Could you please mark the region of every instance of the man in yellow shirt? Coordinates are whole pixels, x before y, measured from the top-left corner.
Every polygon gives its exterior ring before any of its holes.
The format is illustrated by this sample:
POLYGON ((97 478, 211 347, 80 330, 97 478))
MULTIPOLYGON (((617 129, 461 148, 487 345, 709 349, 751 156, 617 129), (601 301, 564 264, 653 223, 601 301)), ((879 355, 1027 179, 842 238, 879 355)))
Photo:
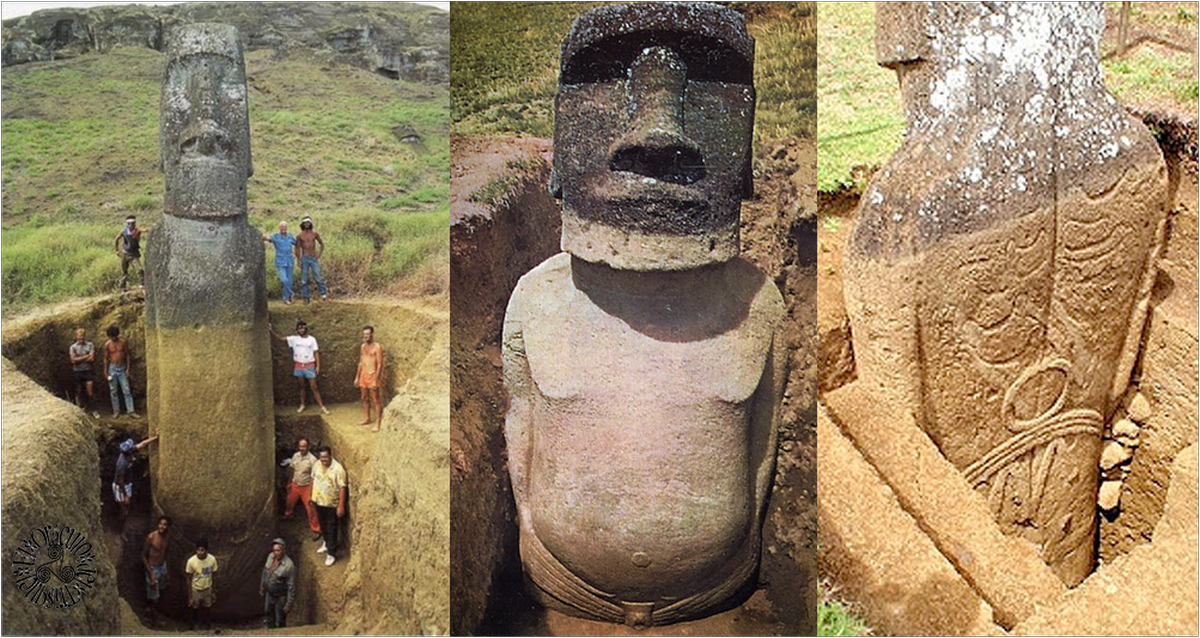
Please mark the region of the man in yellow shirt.
MULTIPOLYGON (((200 539, 196 544, 196 554, 187 560, 185 571, 190 580, 188 605, 191 610, 191 617, 193 628, 201 616, 201 608, 207 610, 211 608, 215 600, 214 575, 218 570, 218 563, 216 557, 208 553, 208 540, 200 539)), ((206 610, 203 614, 206 624, 208 614, 206 610)))
POLYGON ((316 506, 323 542, 317 552, 327 554, 325 565, 330 566, 336 562, 336 551, 340 545, 341 535, 341 523, 346 514, 347 496, 347 475, 341 464, 332 458, 330 446, 322 446, 318 452, 319 463, 314 466, 312 472, 312 488, 311 502, 316 506))

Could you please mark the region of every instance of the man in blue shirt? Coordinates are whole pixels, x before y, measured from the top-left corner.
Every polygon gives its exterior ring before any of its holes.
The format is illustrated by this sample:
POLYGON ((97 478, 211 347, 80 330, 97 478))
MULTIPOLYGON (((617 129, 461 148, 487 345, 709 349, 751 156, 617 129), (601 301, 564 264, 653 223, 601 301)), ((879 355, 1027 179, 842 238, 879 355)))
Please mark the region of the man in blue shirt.
POLYGON ((263 241, 274 245, 275 253, 275 265, 283 290, 282 299, 288 304, 292 304, 293 290, 293 273, 296 256, 296 237, 288 233, 288 223, 282 220, 279 224, 279 232, 269 236, 263 234, 263 241))

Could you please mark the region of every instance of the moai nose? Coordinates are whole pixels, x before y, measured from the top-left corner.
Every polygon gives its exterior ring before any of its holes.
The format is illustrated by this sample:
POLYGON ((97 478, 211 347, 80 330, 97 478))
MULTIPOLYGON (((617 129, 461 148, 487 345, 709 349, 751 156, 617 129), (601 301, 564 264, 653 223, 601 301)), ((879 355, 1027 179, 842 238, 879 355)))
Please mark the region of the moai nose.
POLYGON ((630 67, 629 91, 631 118, 630 130, 613 144, 609 154, 611 170, 632 172, 672 183, 689 184, 704 178, 705 173, 703 157, 698 146, 683 133, 683 103, 686 86, 687 67, 675 50, 665 47, 649 47, 642 51, 630 67))

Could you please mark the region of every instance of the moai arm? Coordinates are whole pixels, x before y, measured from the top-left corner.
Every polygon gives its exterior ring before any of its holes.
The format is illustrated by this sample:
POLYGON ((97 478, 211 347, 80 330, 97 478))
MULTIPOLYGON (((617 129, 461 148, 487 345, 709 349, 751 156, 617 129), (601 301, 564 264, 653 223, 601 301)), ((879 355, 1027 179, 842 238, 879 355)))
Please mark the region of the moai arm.
POLYGON ((533 382, 526 354, 523 333, 524 319, 517 289, 513 294, 507 309, 503 326, 502 351, 504 383, 509 396, 509 405, 505 421, 505 435, 507 446, 508 465, 514 497, 517 507, 520 527, 525 528, 529 520, 527 499, 528 471, 532 449, 532 418, 533 382))
POLYGON ((781 334, 777 329, 772 336, 772 344, 768 352, 761 379, 755 392, 753 414, 751 421, 751 447, 756 475, 755 486, 756 520, 761 522, 774 473, 779 423, 779 405, 787 375, 788 348, 783 347, 781 334))

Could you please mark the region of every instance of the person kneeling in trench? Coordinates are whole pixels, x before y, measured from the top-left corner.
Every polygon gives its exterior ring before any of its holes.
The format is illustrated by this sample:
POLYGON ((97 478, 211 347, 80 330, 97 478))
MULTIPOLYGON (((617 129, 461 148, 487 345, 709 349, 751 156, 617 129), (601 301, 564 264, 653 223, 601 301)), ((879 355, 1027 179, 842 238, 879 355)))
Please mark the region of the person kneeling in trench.
POLYGON ((196 552, 186 563, 185 573, 190 579, 188 602, 191 623, 193 630, 199 620, 204 620, 208 625, 208 613, 215 601, 215 588, 214 575, 220 569, 216 557, 208 553, 208 540, 200 539, 196 544, 196 552))
POLYGON ((346 514, 347 496, 347 487, 346 472, 340 463, 333 459, 329 446, 322 446, 318 453, 319 462, 312 470, 313 481, 312 502, 316 505, 323 539, 323 543, 317 552, 327 554, 325 565, 330 566, 336 562, 336 553, 341 541, 342 521, 346 514))
POLYGON ((286 617, 293 607, 296 587, 294 562, 286 554, 286 542, 281 538, 275 538, 272 542, 272 549, 267 557, 262 574, 260 585, 260 595, 264 596, 264 613, 267 628, 278 628, 286 626, 286 617))

